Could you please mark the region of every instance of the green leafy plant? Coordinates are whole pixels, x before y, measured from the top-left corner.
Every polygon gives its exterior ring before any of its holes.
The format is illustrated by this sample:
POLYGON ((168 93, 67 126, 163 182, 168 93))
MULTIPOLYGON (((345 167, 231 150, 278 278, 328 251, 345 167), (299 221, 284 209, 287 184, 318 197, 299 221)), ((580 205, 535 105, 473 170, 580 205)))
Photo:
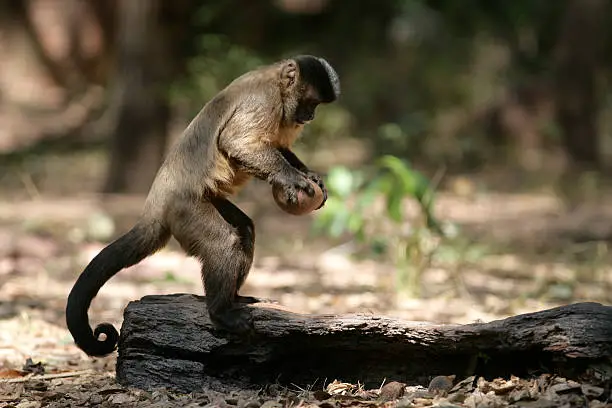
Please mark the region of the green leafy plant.
POLYGON ((326 179, 326 183, 330 197, 324 209, 315 220, 314 227, 316 231, 337 238, 346 234, 353 236, 365 249, 369 256, 381 256, 394 263, 397 271, 396 277, 399 289, 413 296, 420 295, 419 285, 421 272, 428 266, 441 238, 445 235, 441 226, 432 211, 434 196, 429 180, 406 161, 394 156, 386 155, 377 160, 373 167, 366 170, 351 170, 343 166, 338 166, 331 169, 326 179), (420 216, 408 223, 405 209, 406 199, 414 199, 418 205, 420 216))

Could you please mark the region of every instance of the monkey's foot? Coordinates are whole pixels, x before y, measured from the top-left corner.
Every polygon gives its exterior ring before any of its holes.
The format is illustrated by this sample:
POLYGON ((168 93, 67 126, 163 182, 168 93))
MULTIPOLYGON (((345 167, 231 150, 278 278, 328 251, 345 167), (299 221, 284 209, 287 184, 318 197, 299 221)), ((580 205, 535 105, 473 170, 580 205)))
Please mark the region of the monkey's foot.
POLYGON ((235 334, 247 334, 254 331, 253 321, 251 316, 244 306, 238 306, 227 310, 213 313, 209 311, 209 315, 214 325, 219 329, 235 334))
POLYGON ((237 295, 235 299, 235 302, 243 304, 265 303, 275 304, 279 304, 278 300, 266 298, 262 298, 250 296, 245 296, 237 295))

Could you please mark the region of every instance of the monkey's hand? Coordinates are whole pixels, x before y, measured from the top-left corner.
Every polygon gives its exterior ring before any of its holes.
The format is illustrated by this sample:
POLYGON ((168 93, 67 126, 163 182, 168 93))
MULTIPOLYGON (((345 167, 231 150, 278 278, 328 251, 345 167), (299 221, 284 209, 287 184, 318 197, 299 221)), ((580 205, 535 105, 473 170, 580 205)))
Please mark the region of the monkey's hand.
POLYGON ((311 180, 317 184, 321 189, 323 193, 323 199, 321 205, 314 210, 318 210, 324 206, 328 196, 326 187, 320 175, 314 171, 308 170, 305 174, 307 178, 311 180))
POLYGON ((287 199, 288 205, 298 205, 298 196, 300 191, 304 191, 310 197, 314 197, 315 191, 311 183, 307 177, 297 170, 289 172, 284 172, 277 175, 272 179, 271 184, 275 185, 279 185, 284 189, 287 199))

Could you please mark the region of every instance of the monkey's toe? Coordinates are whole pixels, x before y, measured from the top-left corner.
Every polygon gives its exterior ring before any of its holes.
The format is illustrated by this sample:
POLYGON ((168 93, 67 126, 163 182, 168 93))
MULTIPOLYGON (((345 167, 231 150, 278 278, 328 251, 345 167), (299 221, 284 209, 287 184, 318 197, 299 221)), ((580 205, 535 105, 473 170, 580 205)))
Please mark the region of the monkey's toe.
POLYGON ((239 303, 246 304, 265 303, 278 304, 278 301, 274 299, 249 296, 244 296, 238 295, 236 298, 236 302, 239 303))
POLYGON ((210 314, 211 319, 218 328, 234 334, 246 334, 254 331, 254 327, 252 317, 244 307, 236 307, 223 312, 211 313, 210 314))

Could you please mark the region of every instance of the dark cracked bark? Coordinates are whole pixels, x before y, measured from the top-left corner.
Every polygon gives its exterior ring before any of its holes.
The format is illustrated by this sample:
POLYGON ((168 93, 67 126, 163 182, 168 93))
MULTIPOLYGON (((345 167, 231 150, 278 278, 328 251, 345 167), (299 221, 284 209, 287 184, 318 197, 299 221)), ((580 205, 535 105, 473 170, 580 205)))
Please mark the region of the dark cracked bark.
POLYGON ((362 383, 377 387, 383 380, 424 383, 434 375, 444 374, 495 376, 524 375, 541 372, 557 373, 572 378, 583 378, 595 364, 611 365, 612 347, 612 307, 591 303, 581 303, 481 324, 452 325, 412 322, 371 315, 301 315, 267 305, 251 307, 256 332, 248 339, 228 337, 217 331, 210 322, 203 297, 191 295, 168 295, 164 296, 148 296, 129 304, 125 311, 119 346, 116 378, 122 384, 145 389, 164 387, 187 392, 204 388, 226 391, 232 388, 257 388, 267 383, 293 384, 306 387, 316 382, 339 380, 362 383))

